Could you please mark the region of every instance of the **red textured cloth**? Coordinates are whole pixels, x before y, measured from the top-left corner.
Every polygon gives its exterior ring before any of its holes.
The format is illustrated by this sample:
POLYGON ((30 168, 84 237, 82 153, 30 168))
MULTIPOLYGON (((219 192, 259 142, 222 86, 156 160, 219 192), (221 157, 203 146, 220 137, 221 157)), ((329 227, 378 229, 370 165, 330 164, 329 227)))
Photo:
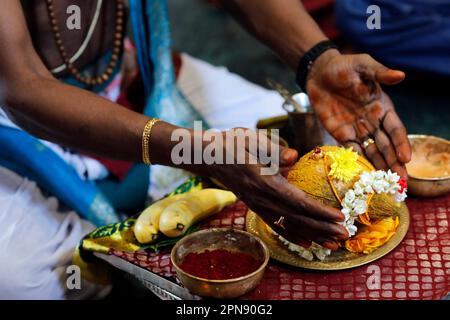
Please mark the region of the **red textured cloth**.
MULTIPOLYGON (((442 299, 450 290, 450 194, 444 197, 432 199, 408 199, 407 203, 411 216, 411 226, 403 242, 394 250, 384 257, 370 264, 349 270, 329 272, 320 272, 293 268, 271 261, 259 286, 241 299, 272 299, 276 300, 285 299, 442 299), (369 289, 367 284, 370 276, 374 275, 374 270, 378 271, 380 276, 379 288, 369 289)), ((175 271, 170 262, 170 248, 157 254, 153 253, 126 253, 119 251, 112 251, 111 253, 142 267, 166 277, 174 277, 175 271)), ((203 224, 202 228, 215 227, 230 227, 243 229, 245 224, 245 216, 247 209, 243 203, 239 203, 228 208, 203 224)))

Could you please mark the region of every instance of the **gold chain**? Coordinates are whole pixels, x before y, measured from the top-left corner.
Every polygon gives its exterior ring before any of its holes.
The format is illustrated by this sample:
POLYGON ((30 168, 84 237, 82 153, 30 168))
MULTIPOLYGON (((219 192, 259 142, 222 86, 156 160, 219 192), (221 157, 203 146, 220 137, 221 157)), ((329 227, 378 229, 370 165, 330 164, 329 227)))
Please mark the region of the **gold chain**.
POLYGON ((100 75, 95 77, 83 76, 75 66, 71 63, 65 48, 63 44, 61 35, 54 10, 54 0, 46 0, 47 9, 55 41, 61 56, 69 72, 74 76, 76 80, 87 85, 92 86, 103 84, 110 79, 118 62, 123 40, 124 20, 124 0, 116 0, 116 25, 114 39, 114 46, 112 50, 111 58, 105 71, 100 75))
POLYGON ((160 120, 161 119, 154 118, 150 120, 149 120, 145 126, 143 131, 142 138, 142 159, 144 164, 150 165, 152 164, 150 158, 149 144, 151 135, 151 131, 155 123, 159 122, 160 120))

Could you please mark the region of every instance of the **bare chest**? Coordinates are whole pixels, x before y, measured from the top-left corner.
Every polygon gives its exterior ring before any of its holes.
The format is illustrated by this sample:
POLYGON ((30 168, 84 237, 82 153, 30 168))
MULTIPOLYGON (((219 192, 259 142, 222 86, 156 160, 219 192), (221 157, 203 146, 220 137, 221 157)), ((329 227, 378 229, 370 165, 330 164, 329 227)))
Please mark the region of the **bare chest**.
MULTIPOLYGON (((116 10, 115 1, 109 0, 57 0, 53 2, 53 10, 55 17, 61 36, 62 43, 67 53, 68 57, 78 56, 74 63, 77 68, 81 68, 87 64, 94 61, 113 46, 116 16, 115 15, 116 10)), ((54 33, 50 19, 46 0, 21 0, 28 27, 35 49, 49 70, 55 69, 64 63, 55 40, 54 33)), ((67 74, 67 71, 61 71, 59 75, 67 74)))

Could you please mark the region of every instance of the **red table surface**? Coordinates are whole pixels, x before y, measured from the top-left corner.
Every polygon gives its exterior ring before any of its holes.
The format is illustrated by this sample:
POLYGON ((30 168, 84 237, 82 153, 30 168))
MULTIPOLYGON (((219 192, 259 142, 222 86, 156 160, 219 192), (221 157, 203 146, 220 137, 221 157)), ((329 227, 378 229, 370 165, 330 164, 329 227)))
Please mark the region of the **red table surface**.
MULTIPOLYGON (((251 292, 242 297, 242 299, 272 299, 276 300, 289 299, 443 299, 450 291, 450 234, 449 230, 450 214, 450 195, 432 199, 408 199, 407 203, 411 216, 411 223, 410 228, 403 242, 392 252, 380 259, 370 264, 352 269, 340 271, 314 271, 290 267, 273 261, 269 263, 261 283, 251 292)), ((130 253, 114 250, 110 253, 160 275, 174 279, 175 271, 170 261, 170 248, 157 253, 150 253, 144 252, 130 253)), ((245 229, 245 216, 247 209, 243 203, 239 202, 203 223, 202 228, 217 227, 231 227, 239 229, 245 229)))

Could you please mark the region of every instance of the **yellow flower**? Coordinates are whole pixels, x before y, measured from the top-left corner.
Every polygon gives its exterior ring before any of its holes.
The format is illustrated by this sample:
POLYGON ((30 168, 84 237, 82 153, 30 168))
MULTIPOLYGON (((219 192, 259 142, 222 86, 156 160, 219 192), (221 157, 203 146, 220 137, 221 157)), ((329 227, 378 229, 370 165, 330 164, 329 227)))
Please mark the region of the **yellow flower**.
POLYGON ((328 151, 326 154, 330 161, 330 167, 329 176, 335 179, 345 182, 349 182, 357 175, 361 172, 361 168, 357 161, 358 159, 358 155, 351 147, 347 149, 341 148, 334 151, 328 151))

